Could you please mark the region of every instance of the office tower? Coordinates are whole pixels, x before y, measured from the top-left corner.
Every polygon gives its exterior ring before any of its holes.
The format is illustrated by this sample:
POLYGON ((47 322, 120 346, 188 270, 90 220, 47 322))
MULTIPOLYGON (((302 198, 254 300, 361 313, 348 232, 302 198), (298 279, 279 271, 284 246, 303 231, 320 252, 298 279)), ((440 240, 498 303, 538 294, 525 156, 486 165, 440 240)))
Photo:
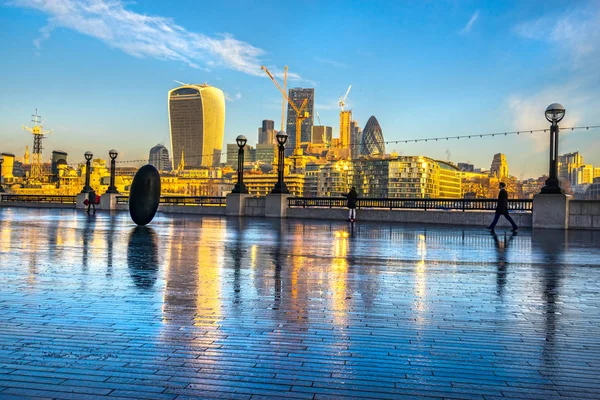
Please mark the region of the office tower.
POLYGON ((351 157, 353 159, 360 157, 360 146, 362 138, 362 130, 359 126, 357 121, 353 120, 350 125, 351 137, 350 141, 351 157))
POLYGON ((558 166, 558 176, 560 180, 564 180, 569 181, 572 186, 577 185, 577 169, 584 164, 583 157, 577 151, 572 153, 568 153, 563 155, 559 155, 557 162, 558 166))
POLYGON ((576 185, 580 185, 589 184, 593 183, 594 175, 594 169, 593 165, 583 165, 579 166, 576 170, 576 185))
POLYGON ((172 168, 178 167, 183 157, 186 166, 196 167, 205 166, 219 166, 224 135, 225 113, 225 100, 223 92, 219 89, 205 84, 198 85, 190 84, 173 89, 168 93, 171 148, 173 155, 172 168))
POLYGON ((148 163, 152 165, 159 171, 166 171, 171 170, 171 161, 169 157, 169 153, 167 148, 164 145, 158 144, 151 148, 149 154, 149 159, 148 163))
POLYGON ((276 143, 275 135, 276 135, 274 127, 274 121, 270 120, 263 120, 261 129, 259 127, 259 133, 258 144, 272 144, 276 143))
POLYGON ((490 176, 496 178, 501 181, 509 177, 508 170, 508 166, 505 155, 501 153, 498 153, 493 156, 493 158, 490 170, 490 176))
POLYGON ((312 127, 312 134, 311 143, 314 145, 325 145, 327 146, 331 145, 332 133, 332 127, 320 125, 316 125, 312 127))
MULTIPOLYGON (((288 96, 290 99, 296 106, 299 110, 305 98, 307 101, 307 106, 303 111, 308 111, 309 117, 303 120, 301 124, 301 142, 309 142, 311 138, 312 128, 314 121, 314 88, 290 88, 288 96)), ((286 156, 292 153, 296 143, 296 112, 288 103, 286 133, 288 134, 288 139, 286 145, 286 156)))
POLYGON ((52 150, 51 167, 52 177, 54 181, 58 180, 59 173, 58 168, 58 161, 63 160, 66 164, 67 162, 67 158, 68 154, 66 152, 59 150, 54 150, 53 152, 52 150))
POLYGON ((351 137, 351 130, 352 110, 340 111, 340 137, 339 135, 340 141, 340 148, 344 149, 348 149, 350 145, 351 137))
MULTIPOLYGON (((236 142, 233 144, 226 144, 226 165, 227 165, 237 170, 238 157, 239 151, 239 147, 236 142)), ((256 157, 256 153, 254 148, 249 145, 245 145, 244 150, 244 164, 254 162, 256 157)))
POLYGON ((369 155, 379 154, 381 155, 385 154, 385 145, 382 130, 375 116, 371 116, 367 122, 363 131, 362 136, 360 148, 360 155, 368 156, 369 155))
POLYGON ((267 143, 263 144, 256 144, 255 157, 256 161, 265 163, 274 164, 275 162, 277 150, 277 144, 272 144, 267 143))

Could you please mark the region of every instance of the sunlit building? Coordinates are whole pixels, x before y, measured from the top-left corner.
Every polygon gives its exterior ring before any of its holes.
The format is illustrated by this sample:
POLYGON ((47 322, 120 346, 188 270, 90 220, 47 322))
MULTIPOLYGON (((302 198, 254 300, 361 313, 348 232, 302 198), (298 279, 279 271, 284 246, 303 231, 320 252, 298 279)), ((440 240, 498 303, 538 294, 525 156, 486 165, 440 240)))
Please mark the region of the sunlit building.
POLYGON ((351 136, 350 139, 350 156, 353 160, 360 156, 360 146, 362 139, 362 130, 359 126, 357 121, 353 120, 350 125, 351 136))
POLYGON ((493 158, 490 170, 490 176, 496 178, 501 181, 509 177, 508 170, 508 166, 505 155, 501 153, 496 153, 493 158))
MULTIPOLYGON (((266 174, 259 174, 245 173, 244 178, 244 182, 250 194, 254 196, 265 196, 272 191, 277 181, 277 172, 266 174)), ((305 176, 302 174, 285 174, 285 182, 288 189, 292 195, 299 197, 304 196, 304 190, 305 176)))
POLYGON ((169 153, 167 148, 164 145, 158 144, 151 148, 149 154, 149 159, 148 163, 153 166, 159 171, 166 171, 171 170, 171 161, 169 157, 169 153))
POLYGON ((276 143, 275 134, 276 136, 274 125, 274 121, 270 120, 263 120, 262 125, 258 130, 258 144, 272 144, 276 143))
POLYGON ((255 151, 255 161, 264 163, 273 164, 275 163, 277 151, 277 144, 257 144, 255 151))
POLYGON ((15 162, 15 157, 13 153, 2 152, 1 155, 3 159, 3 162, 1 166, 1 173, 0 178, 2 183, 11 183, 14 179, 13 170, 15 162))
POLYGON ((176 169, 180 164, 183 157, 185 166, 195 167, 206 166, 219 166, 224 135, 225 113, 225 100, 223 92, 219 89, 205 84, 201 85, 186 85, 173 89, 168 93, 171 146, 173 157, 172 168, 176 169))
MULTIPOLYGON (((307 99, 307 107, 302 111, 308 111, 309 117, 303 120, 301 124, 301 142, 310 142, 311 138, 312 128, 314 124, 314 88, 291 88, 288 95, 290 99, 296 106, 299 109, 305 99, 307 99)), ((288 104, 287 117, 286 132, 288 135, 285 152, 286 156, 292 154, 296 144, 296 113, 292 106, 288 104)))
POLYGON ((375 116, 371 116, 367 122, 363 131, 362 136, 360 150, 360 155, 364 156, 375 155, 381 155, 385 154, 385 145, 382 130, 375 116))
POLYGON ((351 138, 351 131, 352 111, 350 110, 340 111, 340 132, 339 136, 340 140, 340 147, 343 149, 349 149, 351 138))
POLYGON ((569 181, 570 185, 574 186, 578 184, 577 179, 577 169, 584 164, 583 156, 580 155, 579 152, 574 152, 561 155, 559 155, 557 160, 558 166, 558 176, 560 180, 564 180, 569 181))
POLYGON ((348 192, 353 185, 354 173, 352 162, 347 160, 340 160, 338 161, 329 163, 321 167, 318 176, 318 197, 339 197, 348 192))
POLYGON ((312 134, 311 143, 314 145, 322 145, 327 146, 331 145, 332 137, 332 126, 317 125, 312 127, 312 134))

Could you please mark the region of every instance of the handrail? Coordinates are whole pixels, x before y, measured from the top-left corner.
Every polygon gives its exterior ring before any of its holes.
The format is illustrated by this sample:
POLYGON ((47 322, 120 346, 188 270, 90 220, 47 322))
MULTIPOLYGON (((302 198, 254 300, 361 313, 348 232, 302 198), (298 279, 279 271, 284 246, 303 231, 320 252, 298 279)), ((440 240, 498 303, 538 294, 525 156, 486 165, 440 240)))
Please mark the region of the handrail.
MULTIPOLYGON (((357 208, 388 209, 390 210, 397 209, 445 210, 457 210, 461 211, 480 210, 495 210, 498 201, 494 199, 438 199, 428 198, 424 199, 402 198, 359 198, 356 203, 357 208)), ((345 208, 347 204, 347 199, 343 197, 318 197, 314 198, 302 197, 294 197, 288 199, 288 207, 313 208, 345 208)), ((512 211, 520 211, 531 212, 533 207, 533 203, 532 199, 510 199, 508 202, 508 209, 512 211)))
POLYGON ((76 196, 72 195, 51 195, 11 194, 1 194, 1 202, 22 202, 49 203, 72 204, 76 204, 76 196))
MULTIPOLYGON (((162 196, 160 199, 160 205, 172 205, 195 206, 226 206, 226 197, 206 196, 162 196)), ((129 200, 129 196, 123 195, 121 196, 117 196, 116 199, 117 204, 128 204, 129 200)))

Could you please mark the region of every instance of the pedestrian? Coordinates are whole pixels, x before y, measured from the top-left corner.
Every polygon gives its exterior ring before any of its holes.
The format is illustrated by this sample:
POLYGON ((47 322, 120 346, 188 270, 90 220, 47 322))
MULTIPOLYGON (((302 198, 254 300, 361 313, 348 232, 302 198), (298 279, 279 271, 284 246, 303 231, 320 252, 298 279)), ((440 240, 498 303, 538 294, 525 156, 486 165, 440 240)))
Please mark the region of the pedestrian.
POLYGON ((493 231, 499 219, 502 215, 507 219, 512 226, 512 231, 515 232, 518 228, 514 221, 510 216, 508 212, 508 194, 505 189, 506 185, 502 181, 499 185, 500 190, 498 196, 498 200, 494 219, 490 226, 486 227, 493 231))
POLYGON ((93 212, 95 215, 96 209, 97 197, 95 192, 92 188, 89 193, 88 191, 88 196, 87 213, 90 213, 90 208, 93 207, 93 212))
POLYGON ((344 194, 344 197, 347 197, 347 206, 349 210, 349 221, 353 223, 356 217, 356 205, 358 196, 355 187, 352 187, 348 194, 344 194))

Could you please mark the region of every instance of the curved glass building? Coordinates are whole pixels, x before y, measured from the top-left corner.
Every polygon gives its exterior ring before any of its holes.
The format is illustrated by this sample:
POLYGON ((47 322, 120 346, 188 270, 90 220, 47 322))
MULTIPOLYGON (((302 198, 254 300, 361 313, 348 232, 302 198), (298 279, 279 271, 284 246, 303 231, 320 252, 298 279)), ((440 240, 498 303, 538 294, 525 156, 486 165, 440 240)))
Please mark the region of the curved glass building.
POLYGON ((200 85, 190 84, 170 90, 168 94, 169 116, 172 158, 172 166, 175 170, 180 164, 183 156, 185 166, 191 167, 210 166, 219 166, 224 136, 225 110, 225 100, 223 92, 219 89, 205 84, 200 85))
POLYGON ((375 116, 371 116, 367 122, 363 131, 362 136, 360 150, 360 154, 365 156, 379 154, 385 154, 385 145, 382 130, 375 116))

